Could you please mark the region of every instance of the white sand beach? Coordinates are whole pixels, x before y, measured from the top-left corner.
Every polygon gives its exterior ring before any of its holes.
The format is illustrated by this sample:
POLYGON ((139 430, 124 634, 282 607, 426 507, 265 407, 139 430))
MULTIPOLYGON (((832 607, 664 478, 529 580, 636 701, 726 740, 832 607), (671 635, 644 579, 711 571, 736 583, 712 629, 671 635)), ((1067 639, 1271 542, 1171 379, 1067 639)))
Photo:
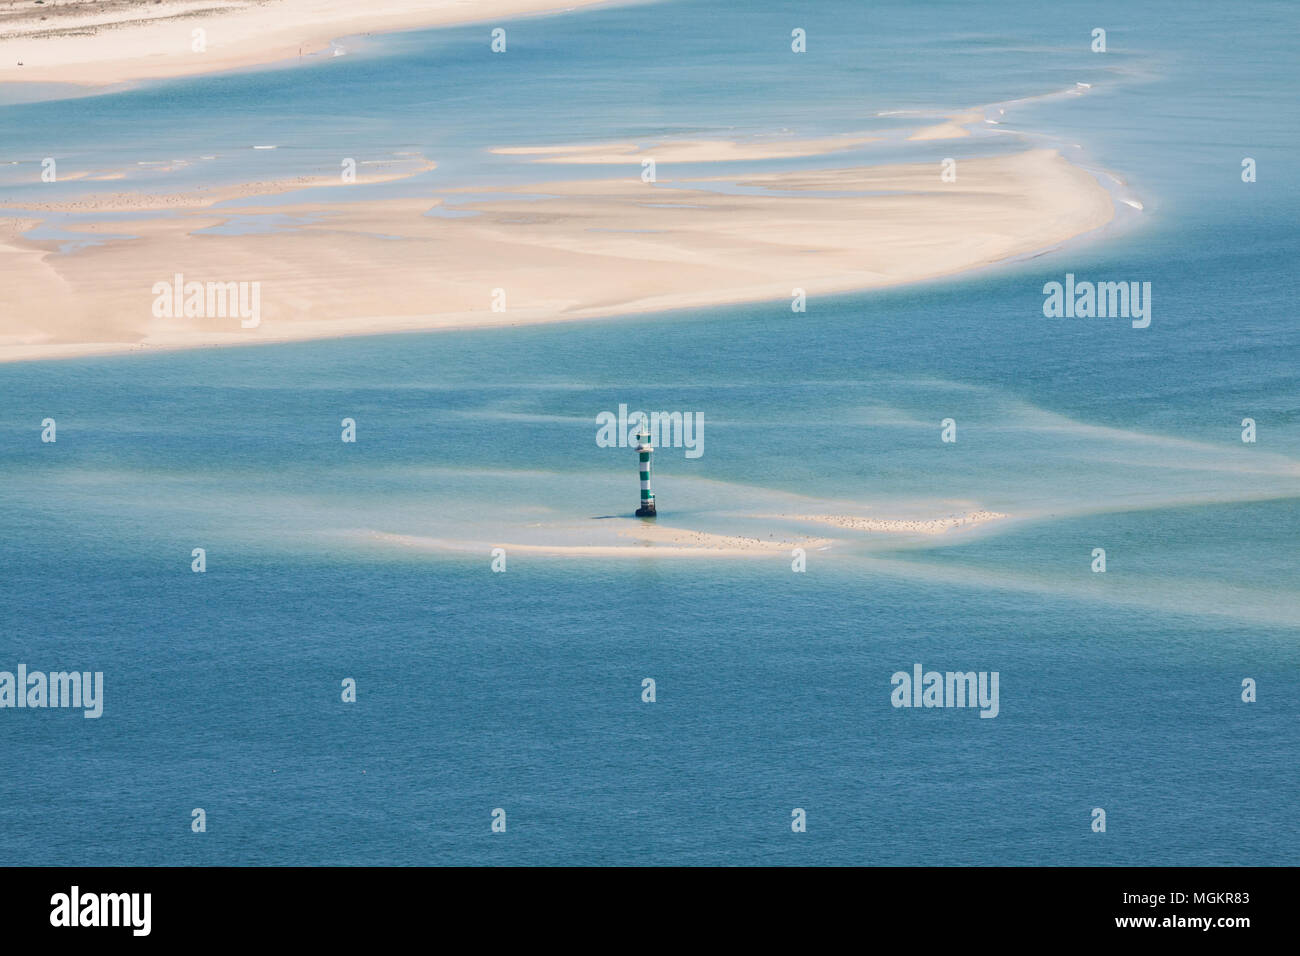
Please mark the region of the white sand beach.
MULTIPOLYGON (((0 4, 0 82, 55 82, 100 86, 135 80, 188 76, 280 62, 321 52, 336 38, 362 34, 390 32, 574 10, 600 1, 586 0, 380 0, 358 3, 347 0, 141 0, 109 3, 81 0, 37 5, 12 1, 0 4)), ((485 30, 484 49, 490 38, 485 30)))

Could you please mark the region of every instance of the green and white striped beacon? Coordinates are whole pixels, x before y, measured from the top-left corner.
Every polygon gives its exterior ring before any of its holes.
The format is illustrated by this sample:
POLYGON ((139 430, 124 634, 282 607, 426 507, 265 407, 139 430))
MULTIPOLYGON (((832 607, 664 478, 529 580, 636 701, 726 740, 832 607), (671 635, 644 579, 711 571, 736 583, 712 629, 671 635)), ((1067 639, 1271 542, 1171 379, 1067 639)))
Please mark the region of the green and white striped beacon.
POLYGON ((638 442, 636 448, 639 458, 640 480, 640 506, 636 512, 636 517, 651 518, 656 516, 655 498, 651 486, 651 457, 654 449, 650 442, 650 435, 646 418, 642 416, 637 435, 638 442))

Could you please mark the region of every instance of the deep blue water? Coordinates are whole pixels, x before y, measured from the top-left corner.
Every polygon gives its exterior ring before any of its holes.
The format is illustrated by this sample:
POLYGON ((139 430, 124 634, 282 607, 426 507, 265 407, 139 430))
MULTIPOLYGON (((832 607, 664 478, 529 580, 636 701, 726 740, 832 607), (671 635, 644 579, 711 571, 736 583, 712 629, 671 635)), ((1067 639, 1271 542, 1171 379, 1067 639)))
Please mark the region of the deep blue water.
POLYGON ((0 864, 317 863, 1296 864, 1299 668, 1300 335, 1294 317, 1300 198, 1288 171, 1297 141, 1295 35, 1283 4, 1243 4, 1213 15, 1167 5, 947 5, 921 22, 911 5, 745 6, 685 2, 591 11, 512 27, 510 75, 486 58, 482 27, 409 34, 322 65, 152 85, 120 94, 0 108, 0 142, 25 144, 24 160, 64 149, 104 164, 209 148, 234 128, 250 143, 287 131, 318 158, 339 154, 331 129, 390 148, 425 147, 458 178, 491 177, 474 164, 484 145, 744 130, 851 131, 879 109, 964 107, 1094 82, 1090 95, 1023 108, 1016 125, 1082 144, 1080 159, 1123 176, 1146 208, 1119 229, 1021 263, 926 285, 812 301, 802 316, 783 302, 650 318, 0 366, 0 668, 103 670, 106 713, 0 709, 0 864), (595 414, 619 405, 703 411, 706 453, 694 462, 661 449, 655 473, 663 523, 734 532, 746 510, 789 496, 900 507, 935 501, 993 508, 1022 519, 977 535, 836 545, 794 575, 787 560, 610 560, 511 555, 507 574, 492 574, 487 553, 455 557, 376 546, 357 531, 511 539, 517 526, 629 513, 635 498, 633 462, 592 442, 595 414), (1153 282, 1153 325, 1043 319, 1041 285, 1066 273, 1153 282), (919 661, 931 670, 998 670, 1001 714, 891 707, 890 675, 919 661), (764 43, 784 51, 793 24, 809 29, 809 61, 761 56, 764 43), (1085 43, 1092 26, 1108 27, 1112 52, 1101 66, 1085 43), (939 421, 957 418, 959 442, 940 444, 939 421), (1240 182, 1241 157, 1259 160, 1259 182, 1240 182), (343 416, 358 420, 357 444, 338 441, 343 416), (190 573, 191 548, 207 547, 208 572, 190 573), (44 417, 58 420, 57 444, 38 441, 44 417), (492 808, 507 809, 508 833, 490 833, 492 808), (793 807, 808 810, 808 833, 790 832, 793 807), (207 810, 208 833, 190 833, 192 808, 207 810), (1259 442, 1239 441, 1245 416, 1258 420, 1259 442), (1107 809, 1107 833, 1089 831, 1092 808, 1107 809), (358 681, 357 704, 339 701, 345 677, 358 681), (1097 546, 1107 548, 1107 574, 1088 570, 1097 546), (1240 702, 1245 677, 1258 681, 1258 703, 1240 702), (657 702, 641 703, 642 678, 657 680, 657 702))

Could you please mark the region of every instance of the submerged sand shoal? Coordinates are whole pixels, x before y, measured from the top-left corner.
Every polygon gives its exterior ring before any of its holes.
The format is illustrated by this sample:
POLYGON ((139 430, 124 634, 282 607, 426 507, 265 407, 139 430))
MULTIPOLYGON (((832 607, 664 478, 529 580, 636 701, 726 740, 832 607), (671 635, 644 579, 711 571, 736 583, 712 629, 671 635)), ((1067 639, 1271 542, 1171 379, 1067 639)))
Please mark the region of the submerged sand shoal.
POLYGON ((880 533, 937 535, 953 530, 974 526, 1007 518, 1007 514, 985 510, 979 510, 963 514, 924 519, 888 519, 849 515, 809 514, 795 514, 763 515, 758 517, 824 524, 847 530, 880 533))
POLYGON ((939 534, 1008 517, 992 511, 976 511, 965 514, 925 519, 881 519, 844 515, 752 515, 749 521, 763 523, 743 534, 727 534, 672 526, 652 521, 624 518, 592 525, 559 524, 527 528, 533 540, 468 540, 421 535, 401 534, 372 530, 358 534, 360 539, 385 546, 435 553, 469 553, 487 555, 496 547, 511 553, 557 557, 739 557, 790 556, 796 549, 824 551, 846 540, 767 531, 769 520, 827 524, 844 530, 880 532, 898 536, 939 534))
POLYGON ((790 539, 759 538, 736 535, 725 535, 639 522, 640 527, 617 530, 614 535, 621 543, 610 543, 604 534, 600 543, 574 543, 570 541, 547 543, 511 543, 502 541, 480 542, 371 531, 366 536, 368 541, 407 549, 432 552, 489 554, 492 548, 503 548, 507 554, 517 553, 556 557, 720 557, 769 557, 775 554, 788 554, 795 548, 824 548, 832 543, 831 539, 798 537, 790 539))

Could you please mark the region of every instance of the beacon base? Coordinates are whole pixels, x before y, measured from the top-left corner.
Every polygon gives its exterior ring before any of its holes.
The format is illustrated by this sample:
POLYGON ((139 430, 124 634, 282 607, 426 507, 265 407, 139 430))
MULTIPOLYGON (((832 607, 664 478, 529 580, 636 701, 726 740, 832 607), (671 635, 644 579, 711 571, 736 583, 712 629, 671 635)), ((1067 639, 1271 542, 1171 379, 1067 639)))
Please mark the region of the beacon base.
POLYGON ((655 517, 656 515, 655 503, 651 502, 640 506, 635 513, 637 517, 655 517))

